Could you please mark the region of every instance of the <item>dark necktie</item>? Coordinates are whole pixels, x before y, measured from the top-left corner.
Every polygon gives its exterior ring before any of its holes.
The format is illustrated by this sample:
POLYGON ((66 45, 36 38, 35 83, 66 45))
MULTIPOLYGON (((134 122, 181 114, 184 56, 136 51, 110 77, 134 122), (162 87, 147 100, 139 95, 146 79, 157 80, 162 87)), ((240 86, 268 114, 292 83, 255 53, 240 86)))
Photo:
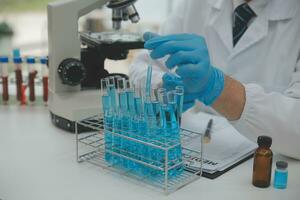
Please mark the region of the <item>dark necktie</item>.
POLYGON ((234 13, 234 17, 233 36, 233 42, 234 46, 235 46, 246 31, 248 27, 248 25, 251 19, 256 16, 255 12, 251 9, 247 3, 243 3, 235 9, 234 13))

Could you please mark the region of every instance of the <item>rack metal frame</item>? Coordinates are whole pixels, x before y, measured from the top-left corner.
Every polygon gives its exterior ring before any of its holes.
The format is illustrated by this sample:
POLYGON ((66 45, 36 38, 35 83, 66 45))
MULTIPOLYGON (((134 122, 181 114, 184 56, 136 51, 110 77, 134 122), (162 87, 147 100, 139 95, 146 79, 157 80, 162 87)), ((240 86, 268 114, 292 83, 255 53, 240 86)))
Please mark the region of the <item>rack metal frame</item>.
POLYGON ((136 158, 136 156, 125 156, 128 154, 120 153, 117 151, 110 151, 105 148, 105 140, 103 120, 103 116, 102 114, 94 116, 75 123, 76 145, 76 154, 78 163, 87 162, 100 167, 106 170, 122 175, 122 177, 126 177, 136 181, 139 183, 145 183, 146 186, 155 186, 153 187, 159 189, 166 194, 172 193, 194 181, 200 178, 202 174, 203 156, 203 134, 194 132, 185 129, 181 129, 181 141, 177 143, 168 142, 169 145, 161 145, 153 142, 153 141, 145 142, 145 140, 129 137, 131 136, 111 132, 109 133, 121 138, 143 144, 144 145, 163 150, 165 155, 164 164, 160 166, 152 163, 154 162, 145 162, 145 160, 136 158), (143 175, 134 173, 132 170, 122 168, 109 163, 105 159, 105 153, 107 153, 130 160, 153 169, 163 171, 164 177, 160 178, 154 178, 149 175, 143 175), (181 144, 182 152, 182 162, 168 167, 168 154, 169 150, 181 144), (193 159, 201 159, 201 165, 199 170, 188 170, 188 164, 193 162, 193 159), (182 165, 184 170, 181 174, 175 177, 169 177, 169 171, 179 166, 182 165), (195 140, 199 140, 199 146, 195 149, 188 144, 195 140), (91 131, 83 133, 79 133, 79 126, 82 126, 91 130, 91 131))

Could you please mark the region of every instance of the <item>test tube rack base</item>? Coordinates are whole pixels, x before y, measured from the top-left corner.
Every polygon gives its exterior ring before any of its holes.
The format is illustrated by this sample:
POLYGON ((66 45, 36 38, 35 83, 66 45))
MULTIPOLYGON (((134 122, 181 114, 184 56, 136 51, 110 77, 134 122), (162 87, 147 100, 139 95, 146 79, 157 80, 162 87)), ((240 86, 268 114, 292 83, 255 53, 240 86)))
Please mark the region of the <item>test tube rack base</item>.
MULTIPOLYGON (((130 153, 125 153, 120 151, 108 151, 106 144, 103 121, 103 115, 94 116, 75 123, 76 145, 76 154, 78 163, 87 162, 100 167, 105 170, 118 174, 130 182, 134 181, 137 183, 162 192, 167 195, 178 190, 179 189, 200 178, 202 174, 202 162, 198 170, 194 171, 188 170, 187 165, 193 162, 193 159, 203 160, 203 141, 202 134, 182 129, 180 131, 181 139, 180 144, 173 144, 169 146, 158 147, 165 151, 165 155, 169 155, 168 152, 177 145, 181 145, 182 151, 182 161, 176 165, 171 166, 170 167, 167 156, 165 162, 160 165, 153 162, 149 162, 136 156, 129 156, 130 153), (133 169, 129 169, 107 161, 106 156, 108 152, 111 156, 115 156, 138 164, 154 170, 159 171, 161 176, 154 176, 148 173, 144 174, 142 173, 138 173, 133 169), (182 166, 182 172, 173 177, 169 176, 170 172, 179 166, 182 166), (80 133, 78 130, 79 125, 90 129, 94 131, 84 133, 80 133), (193 145, 189 145, 192 141, 199 140, 199 147, 193 149, 193 145)), ((139 141, 138 139, 129 137, 131 136, 122 136, 111 131, 112 136, 117 135, 133 141, 143 143, 143 145, 155 147, 152 142, 139 141)))

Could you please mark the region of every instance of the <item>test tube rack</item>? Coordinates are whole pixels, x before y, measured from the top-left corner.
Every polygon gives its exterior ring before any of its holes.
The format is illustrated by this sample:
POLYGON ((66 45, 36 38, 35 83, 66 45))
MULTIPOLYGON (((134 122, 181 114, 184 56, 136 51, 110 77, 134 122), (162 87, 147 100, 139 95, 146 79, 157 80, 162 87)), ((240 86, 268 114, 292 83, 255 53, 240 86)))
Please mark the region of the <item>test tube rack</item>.
POLYGON ((12 57, 8 56, 0 55, 0 105, 19 105, 26 106, 24 105, 37 106, 47 106, 48 98, 48 77, 47 58, 45 57, 27 56, 29 57, 12 57), (21 85, 21 90, 22 100, 17 98, 18 94, 18 87, 17 85, 18 81, 16 77, 14 58, 19 58, 20 60, 20 71, 21 69, 20 76, 22 78, 21 85), (5 78, 2 74, 4 70, 7 74, 7 81, 5 86, 3 80, 5 78), (31 69, 26 62, 26 59, 29 59, 30 58, 33 65, 31 69), (4 87, 7 87, 6 94, 4 92, 4 87), (5 62, 3 62, 3 58, 7 58, 5 62), (31 88, 35 92, 30 93, 31 88), (33 76, 30 76, 31 72, 33 72, 33 76), (7 100, 4 99, 6 95, 7 100), (35 71, 30 71, 30 69, 33 70, 35 71), (33 97, 30 95, 32 93, 33 97))
MULTIPOLYGON (((152 162, 147 162, 143 159, 139 159, 138 156, 126 156, 126 154, 114 151, 108 152, 111 154, 135 162, 152 169, 162 171, 163 176, 154 178, 148 174, 146 175, 136 174, 135 170, 126 169, 116 166, 113 164, 106 161, 105 157, 105 153, 107 153, 107 149, 105 147, 105 137, 103 119, 103 115, 101 114, 77 122, 75 123, 76 145, 76 154, 78 163, 87 162, 100 167, 104 170, 122 175, 125 179, 129 181, 133 180, 140 185, 148 186, 153 189, 157 189, 167 195, 178 190, 179 189, 200 178, 202 174, 202 162, 198 170, 188 170, 188 164, 193 163, 193 159, 202 160, 203 156, 203 134, 194 132, 183 129, 180 130, 181 139, 179 143, 165 146, 159 146, 153 145, 153 142, 147 142, 134 138, 129 137, 131 136, 119 135, 118 133, 110 132, 113 136, 120 137, 127 140, 137 142, 147 146, 151 146, 151 148, 158 148, 164 151, 167 156, 170 149, 177 145, 181 145, 182 151, 182 161, 183 171, 182 173, 175 177, 171 177, 168 175, 170 170, 174 169, 178 165, 172 166, 168 166, 168 159, 167 157, 162 165, 153 164, 152 162), (83 126, 91 130, 90 132, 80 133, 78 127, 83 126), (195 140, 199 141, 199 147, 191 147, 190 143, 195 140)), ((107 130, 105 130, 106 134, 107 130)))

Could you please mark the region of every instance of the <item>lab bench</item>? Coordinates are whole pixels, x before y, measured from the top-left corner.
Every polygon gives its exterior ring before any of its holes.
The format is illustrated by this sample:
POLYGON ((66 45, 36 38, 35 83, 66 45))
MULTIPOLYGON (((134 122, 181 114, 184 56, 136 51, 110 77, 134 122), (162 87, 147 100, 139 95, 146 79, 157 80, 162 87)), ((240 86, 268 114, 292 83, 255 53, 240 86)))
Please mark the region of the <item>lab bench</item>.
POLYGON ((93 199, 114 199, 118 200, 123 199, 134 200, 173 199, 171 200, 182 199, 208 199, 212 200, 227 199, 241 199, 245 200, 249 199, 270 199, 274 200, 279 199, 300 200, 300 162, 275 154, 274 160, 284 160, 289 162, 289 175, 288 188, 284 190, 274 189, 272 186, 266 189, 255 188, 251 183, 252 175, 252 169, 253 159, 249 160, 214 180, 210 180, 202 177, 194 182, 169 195, 165 195, 148 187, 131 182, 121 176, 102 169, 94 165, 87 163, 78 163, 76 160, 76 145, 75 135, 60 130, 53 126, 50 120, 50 115, 47 107, 37 106, 0 106, 0 199, 3 200, 49 200, 65 200, 70 199, 74 200, 93 199))

